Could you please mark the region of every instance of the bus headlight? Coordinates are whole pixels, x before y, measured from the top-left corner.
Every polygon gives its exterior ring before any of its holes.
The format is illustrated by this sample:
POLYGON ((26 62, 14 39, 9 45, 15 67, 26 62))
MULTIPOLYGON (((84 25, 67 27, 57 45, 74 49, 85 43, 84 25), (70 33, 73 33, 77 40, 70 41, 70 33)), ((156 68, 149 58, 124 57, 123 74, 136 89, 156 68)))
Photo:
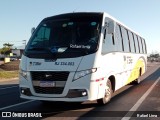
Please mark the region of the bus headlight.
POLYGON ((20 68, 19 74, 25 78, 26 80, 27 78, 27 71, 25 71, 21 69, 20 68))
POLYGON ((89 74, 93 73, 97 71, 97 68, 93 68, 93 69, 84 70, 82 71, 78 71, 75 73, 74 80, 73 81, 85 76, 89 74))

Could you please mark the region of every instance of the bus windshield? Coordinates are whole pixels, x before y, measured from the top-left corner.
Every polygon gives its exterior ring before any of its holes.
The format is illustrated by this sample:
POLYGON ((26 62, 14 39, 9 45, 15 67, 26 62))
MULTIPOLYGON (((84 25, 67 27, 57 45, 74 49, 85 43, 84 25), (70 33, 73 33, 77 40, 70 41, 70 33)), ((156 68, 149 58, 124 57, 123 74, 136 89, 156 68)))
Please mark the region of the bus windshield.
POLYGON ((68 18, 52 18, 43 20, 40 24, 28 43, 26 50, 26 52, 33 53, 37 52, 37 53, 41 54, 42 50, 44 52, 48 52, 52 54, 69 53, 73 52, 87 54, 95 52, 98 48, 99 38, 101 27, 101 25, 102 19, 97 18, 93 16, 92 17, 88 16, 89 17, 80 16, 74 17, 76 16, 68 18))

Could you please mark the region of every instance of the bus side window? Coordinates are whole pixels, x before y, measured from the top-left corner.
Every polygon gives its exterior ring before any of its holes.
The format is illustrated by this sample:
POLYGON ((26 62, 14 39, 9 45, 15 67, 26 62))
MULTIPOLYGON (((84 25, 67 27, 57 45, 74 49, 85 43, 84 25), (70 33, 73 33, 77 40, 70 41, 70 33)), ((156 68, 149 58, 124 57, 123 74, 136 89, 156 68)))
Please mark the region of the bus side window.
POLYGON ((143 53, 142 50, 143 52, 142 47, 141 39, 138 35, 138 39, 139 45, 140 53, 143 53))
POLYGON ((122 52, 123 51, 122 44, 122 39, 120 29, 120 27, 117 23, 115 33, 115 41, 116 45, 115 43, 116 47, 116 51, 118 51, 122 52))
POLYGON ((134 38, 136 50, 136 53, 139 53, 139 49, 138 40, 136 34, 134 34, 134 38))
POLYGON ((129 42, 128 38, 127 31, 124 27, 121 27, 122 34, 123 40, 124 52, 130 52, 129 47, 129 42))
POLYGON ((142 37, 143 50, 145 54, 147 53, 146 44, 145 45, 145 41, 142 37))
POLYGON ((107 30, 108 29, 104 30, 104 38, 102 48, 102 54, 105 54, 116 50, 115 47, 115 43, 113 41, 115 40, 113 39, 114 35, 112 34, 108 34, 107 30))
POLYGON ((142 40, 142 38, 140 38, 141 43, 142 47, 142 53, 144 53, 144 46, 142 40))
POLYGON ((130 44, 131 52, 135 53, 135 45, 133 37, 133 32, 132 34, 129 30, 128 32, 130 44))

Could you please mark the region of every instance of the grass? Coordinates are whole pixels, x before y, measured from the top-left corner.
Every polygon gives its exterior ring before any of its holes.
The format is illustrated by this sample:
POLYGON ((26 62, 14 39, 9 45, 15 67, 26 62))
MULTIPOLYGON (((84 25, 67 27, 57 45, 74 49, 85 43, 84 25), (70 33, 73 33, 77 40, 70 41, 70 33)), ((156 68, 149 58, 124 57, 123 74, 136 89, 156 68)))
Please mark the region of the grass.
POLYGON ((18 72, 18 70, 14 71, 8 71, 0 70, 0 80, 5 79, 9 79, 18 77, 19 70, 18 72))
POLYGON ((19 62, 21 61, 18 60, 16 61, 12 61, 8 63, 2 64, 0 66, 0 81, 3 80, 4 80, 7 79, 5 80, 10 79, 17 78, 18 77, 19 69, 19 62))

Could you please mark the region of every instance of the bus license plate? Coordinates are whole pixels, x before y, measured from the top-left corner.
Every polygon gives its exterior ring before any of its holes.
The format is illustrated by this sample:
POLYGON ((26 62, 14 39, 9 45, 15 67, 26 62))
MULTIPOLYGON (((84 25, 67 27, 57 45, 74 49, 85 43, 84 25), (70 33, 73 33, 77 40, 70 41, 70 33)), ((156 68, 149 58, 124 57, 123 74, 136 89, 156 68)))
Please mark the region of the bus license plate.
POLYGON ((40 81, 40 87, 55 87, 55 82, 51 81, 40 81))

